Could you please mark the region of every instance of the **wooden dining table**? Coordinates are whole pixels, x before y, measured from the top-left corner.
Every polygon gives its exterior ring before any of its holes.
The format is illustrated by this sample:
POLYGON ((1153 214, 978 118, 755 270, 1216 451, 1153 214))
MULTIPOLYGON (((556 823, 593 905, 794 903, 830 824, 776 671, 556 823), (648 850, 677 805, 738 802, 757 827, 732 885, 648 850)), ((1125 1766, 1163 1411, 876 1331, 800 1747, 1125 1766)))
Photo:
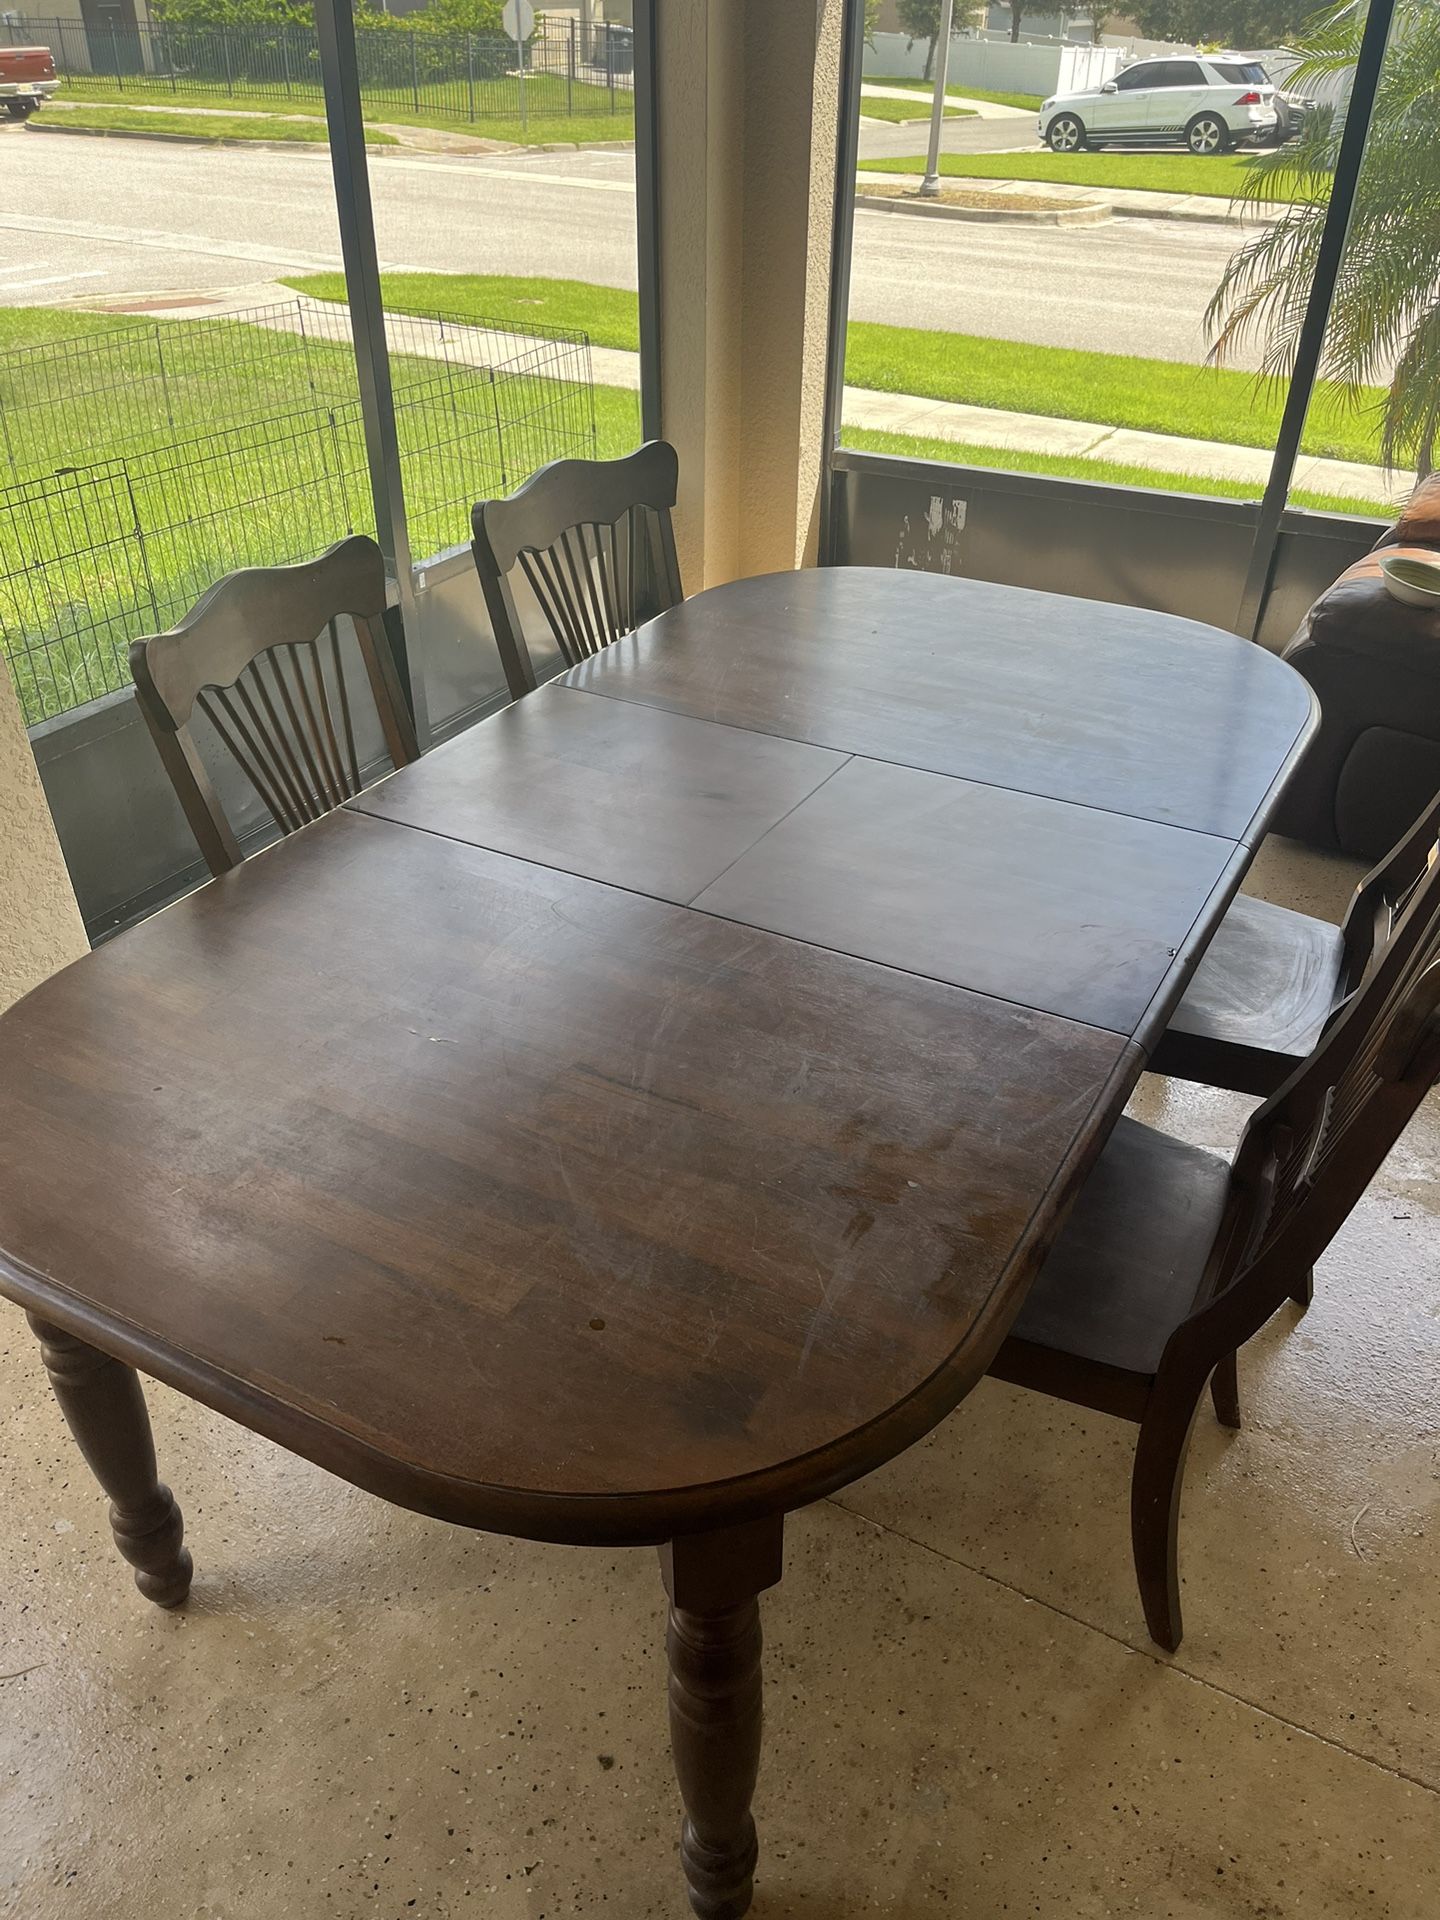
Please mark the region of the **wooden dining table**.
POLYGON ((192 1572, 176 1502, 159 1480, 137 1368, 389 1501, 467 1527, 568 1544, 658 1546, 669 1599, 670 1715, 690 1902, 708 1920, 744 1913, 758 1850, 750 1807, 761 1753, 760 1593, 780 1580, 785 1516, 891 1459, 950 1413, 982 1376, 1252 856, 1317 718, 1310 691, 1281 661, 1230 634, 1170 616, 919 573, 839 568, 749 579, 704 592, 66 969, 0 1018, 0 1290, 29 1313, 66 1418, 111 1501, 114 1534, 145 1595, 178 1605, 192 1572))

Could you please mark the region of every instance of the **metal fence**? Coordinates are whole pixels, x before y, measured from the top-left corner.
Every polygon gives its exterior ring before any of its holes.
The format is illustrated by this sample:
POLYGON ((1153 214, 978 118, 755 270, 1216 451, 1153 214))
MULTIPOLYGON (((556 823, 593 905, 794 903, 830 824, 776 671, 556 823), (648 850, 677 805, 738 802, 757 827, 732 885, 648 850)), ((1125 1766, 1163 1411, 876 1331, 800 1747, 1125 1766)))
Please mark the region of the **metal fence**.
MULTIPOLYGON (((633 31, 622 26, 543 18, 522 50, 504 35, 448 35, 411 28, 408 19, 385 30, 359 28, 356 39, 363 103, 372 118, 389 112, 449 122, 527 124, 532 119, 569 115, 629 117, 634 84, 633 31)), ((143 100, 228 101, 241 106, 283 103, 324 113, 316 31, 305 25, 209 26, 88 26, 80 19, 13 18, 0 21, 0 44, 48 44, 70 96, 129 94, 143 100)))
MULTIPOLYGON (((126 684, 129 640, 172 624, 218 576, 238 566, 285 563, 308 556, 354 531, 374 531, 362 422, 344 309, 296 301, 217 320, 154 323, 0 355, 0 408, 13 481, 0 490, 0 651, 8 655, 27 723, 36 723, 126 684)), ((534 338, 438 313, 386 317, 412 547, 421 556, 464 542, 472 501, 507 491, 549 459, 594 452, 595 407, 588 337, 555 329, 534 338)))

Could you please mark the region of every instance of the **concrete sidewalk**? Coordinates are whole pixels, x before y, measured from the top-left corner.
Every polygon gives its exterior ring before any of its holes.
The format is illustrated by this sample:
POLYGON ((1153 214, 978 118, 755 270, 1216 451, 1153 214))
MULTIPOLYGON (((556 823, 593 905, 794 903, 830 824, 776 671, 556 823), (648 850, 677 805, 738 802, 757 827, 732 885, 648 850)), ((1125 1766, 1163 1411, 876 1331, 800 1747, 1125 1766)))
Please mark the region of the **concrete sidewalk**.
MULTIPOLYGON (((1001 450, 1015 450, 1123 464, 1194 478, 1201 492, 1206 478, 1249 483, 1262 492, 1272 463, 1270 451, 1131 429, 846 386, 843 415, 846 426, 1001 450)), ((1293 488, 1390 507, 1405 498, 1415 485, 1415 474, 1338 460, 1302 456, 1295 469, 1293 488)), ((301 307, 324 312, 343 337, 348 331, 348 314, 334 303, 318 302, 271 281, 240 287, 211 301, 166 307, 151 300, 140 304, 145 315, 189 319, 216 316, 259 305, 286 301, 289 309, 273 315, 268 324, 277 331, 299 331, 301 307)), ((489 329, 466 340, 432 322, 406 317, 405 352, 481 365, 524 357, 533 337, 489 329)), ((591 359, 595 384, 639 391, 639 354, 592 346, 591 359)), ((106 310, 124 312, 123 304, 106 310)))
MULTIPOLYGON (((1263 492, 1273 458, 1269 450, 1200 441, 1164 434, 846 387, 843 419, 847 426, 988 447, 1100 460, 1193 477, 1202 484, 1206 477, 1250 483, 1263 492)), ((1292 482, 1294 489, 1356 499, 1386 506, 1406 498, 1416 483, 1414 473, 1390 472, 1363 464, 1301 455, 1292 482)))
MULTIPOLYGON (((1073 199, 1079 204, 1090 204, 1101 198, 1117 216, 1221 222, 1240 228, 1262 226, 1268 221, 1251 211, 1237 213, 1228 198, 1037 181, 944 175, 942 185, 1001 193, 1073 199)), ((892 186, 912 175, 863 170, 857 173, 857 187, 883 184, 892 186)))

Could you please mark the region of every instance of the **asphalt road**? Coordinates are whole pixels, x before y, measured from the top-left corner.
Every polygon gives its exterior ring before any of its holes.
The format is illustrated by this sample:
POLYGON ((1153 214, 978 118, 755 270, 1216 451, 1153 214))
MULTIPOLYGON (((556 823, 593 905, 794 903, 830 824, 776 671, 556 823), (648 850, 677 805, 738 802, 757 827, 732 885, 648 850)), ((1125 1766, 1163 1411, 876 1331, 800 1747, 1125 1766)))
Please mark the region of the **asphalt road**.
MULTIPOLYGON (((283 272, 340 266, 328 157, 324 153, 215 149, 40 135, 18 128, 0 132, 0 304, 101 303, 118 299, 260 287, 283 272)), ((1099 228, 1074 230, 923 221, 861 211, 857 216, 851 317, 1026 341, 1198 361, 1204 353, 1202 311, 1238 238, 1223 224, 1124 219, 1099 228)), ((484 159, 382 154, 371 167, 380 255, 387 268, 551 274, 621 286, 635 285, 633 173, 628 153, 573 153, 484 159)), ((979 136, 980 123, 959 122, 946 131, 955 143, 979 136)))

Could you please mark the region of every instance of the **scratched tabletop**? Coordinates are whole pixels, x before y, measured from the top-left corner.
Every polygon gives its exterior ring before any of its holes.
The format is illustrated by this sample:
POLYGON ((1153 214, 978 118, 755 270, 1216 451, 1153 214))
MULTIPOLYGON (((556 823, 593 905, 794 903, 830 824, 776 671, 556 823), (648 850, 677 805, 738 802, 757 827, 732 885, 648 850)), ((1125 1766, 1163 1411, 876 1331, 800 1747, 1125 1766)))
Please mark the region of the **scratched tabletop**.
POLYGON ((389 1499, 464 1524, 571 1542, 652 1541, 792 1509, 869 1470, 933 1427, 985 1371, 1054 1232, 1242 876, 1314 721, 1309 691, 1281 662, 1228 634, 1167 616, 925 575, 850 569, 752 579, 703 594, 65 970, 0 1019, 0 1290, 33 1312, 389 1499))

